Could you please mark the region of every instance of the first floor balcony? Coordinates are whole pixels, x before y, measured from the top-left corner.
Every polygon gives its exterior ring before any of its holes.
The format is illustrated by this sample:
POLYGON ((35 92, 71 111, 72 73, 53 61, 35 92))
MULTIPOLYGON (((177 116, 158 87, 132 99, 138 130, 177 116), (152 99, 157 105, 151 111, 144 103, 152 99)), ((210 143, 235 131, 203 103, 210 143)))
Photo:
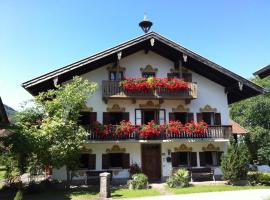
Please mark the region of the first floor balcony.
POLYGON ((194 139, 204 140, 211 139, 209 140, 222 139, 229 139, 229 138, 232 133, 232 127, 229 125, 220 125, 208 126, 203 132, 199 133, 192 133, 185 131, 181 131, 178 133, 170 133, 172 132, 166 130, 162 130, 157 134, 149 136, 144 136, 140 131, 141 126, 136 126, 137 128, 132 132, 128 134, 118 134, 117 131, 117 125, 115 126, 111 126, 109 130, 106 131, 106 133, 102 133, 95 131, 92 127, 88 126, 87 128, 88 132, 88 141, 105 141, 126 140, 161 140, 194 139))

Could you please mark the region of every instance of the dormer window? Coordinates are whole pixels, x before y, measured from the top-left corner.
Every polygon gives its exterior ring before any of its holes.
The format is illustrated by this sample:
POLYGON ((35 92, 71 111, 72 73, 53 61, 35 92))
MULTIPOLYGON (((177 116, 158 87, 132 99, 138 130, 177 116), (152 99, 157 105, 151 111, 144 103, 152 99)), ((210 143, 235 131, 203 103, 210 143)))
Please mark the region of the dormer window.
MULTIPOLYGON (((110 71, 109 74, 109 80, 117 80, 117 72, 115 71, 110 71)), ((119 79, 122 80, 123 80, 124 76, 124 72, 122 71, 120 71, 119 74, 119 79)))
POLYGON ((154 68, 150 65, 148 65, 144 68, 139 69, 141 70, 142 76, 143 78, 156 77, 157 68, 154 68))
POLYGON ((155 73, 149 72, 143 72, 142 75, 143 78, 155 77, 155 73))
POLYGON ((107 68, 108 72, 108 76, 109 80, 123 80, 124 78, 124 73, 125 69, 124 67, 114 66, 113 67, 109 67, 107 68), (119 77, 116 76, 118 75, 119 77))

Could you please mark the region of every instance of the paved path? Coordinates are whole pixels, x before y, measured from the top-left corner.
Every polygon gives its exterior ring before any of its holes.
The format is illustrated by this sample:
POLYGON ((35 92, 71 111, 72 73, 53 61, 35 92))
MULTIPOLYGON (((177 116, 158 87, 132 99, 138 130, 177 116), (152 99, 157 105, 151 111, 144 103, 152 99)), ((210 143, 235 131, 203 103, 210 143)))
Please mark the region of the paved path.
POLYGON ((269 200, 266 198, 270 198, 270 189, 256 189, 252 190, 248 190, 234 191, 220 192, 200 193, 194 194, 174 195, 168 195, 152 197, 136 198, 128 199, 131 200, 269 200))

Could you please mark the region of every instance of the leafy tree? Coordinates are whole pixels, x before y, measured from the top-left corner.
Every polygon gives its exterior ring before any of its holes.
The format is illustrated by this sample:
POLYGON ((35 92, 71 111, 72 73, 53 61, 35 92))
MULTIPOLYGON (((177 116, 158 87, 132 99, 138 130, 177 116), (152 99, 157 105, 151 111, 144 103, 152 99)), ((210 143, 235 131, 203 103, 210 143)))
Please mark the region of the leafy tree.
POLYGON ((31 172, 37 171, 40 168, 44 169, 45 166, 51 166, 57 168, 64 166, 66 166, 67 170, 68 186, 70 181, 70 175, 69 171, 77 168, 78 162, 81 149, 86 137, 86 130, 78 124, 78 119, 80 115, 80 112, 85 106, 90 94, 96 91, 97 84, 93 83, 78 77, 74 77, 72 81, 64 85, 57 85, 56 89, 41 93, 34 100, 35 105, 31 107, 26 108, 22 111, 17 113, 15 117, 15 123, 10 128, 13 133, 9 137, 0 138, 3 147, 10 147, 8 152, 2 154, 3 159, 2 160, 11 162, 5 162, 6 167, 12 171, 18 170, 20 175, 24 173, 27 169, 31 172))
MULTIPOLYGON (((231 118, 249 130, 249 134, 245 138, 247 145, 251 155, 251 161, 262 163, 266 163, 270 164, 270 158, 269 154, 270 150, 270 93, 264 93, 266 94, 253 97, 248 99, 231 105, 230 110, 231 118)), ((263 79, 255 78, 251 80, 269 91, 270 87, 270 77, 269 77, 263 79)))
POLYGON ((243 141, 241 141, 237 143, 231 139, 231 143, 226 154, 222 155, 221 160, 221 167, 224 179, 228 180, 229 182, 234 184, 238 181, 246 178, 249 166, 248 167, 250 157, 248 149, 246 145, 243 141))
POLYGON ((70 183, 70 171, 75 169, 78 165, 79 155, 87 133, 85 129, 78 124, 78 119, 80 115, 80 112, 85 106, 90 94, 95 92, 97 85, 81 78, 76 77, 69 83, 62 86, 57 86, 57 90, 50 90, 41 94, 36 97, 36 101, 44 110, 43 118, 39 129, 38 129, 36 137, 40 144, 39 152, 37 154, 42 163, 48 166, 58 167, 66 166, 67 172, 67 182, 70 183))

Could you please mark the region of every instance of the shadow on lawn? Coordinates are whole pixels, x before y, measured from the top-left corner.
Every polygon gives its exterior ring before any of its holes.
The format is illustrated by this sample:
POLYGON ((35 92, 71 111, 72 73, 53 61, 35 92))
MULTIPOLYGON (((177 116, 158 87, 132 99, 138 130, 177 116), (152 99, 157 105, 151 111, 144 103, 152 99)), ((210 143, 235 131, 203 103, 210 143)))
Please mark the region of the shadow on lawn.
MULTIPOLYGON (((98 194, 100 189, 94 186, 92 187, 78 187, 72 188, 68 190, 62 189, 46 189, 42 191, 34 193, 30 193, 24 192, 23 199, 26 200, 69 200, 73 199, 71 197, 75 198, 78 197, 78 198, 85 195, 87 196, 82 199, 90 199, 86 197, 88 196, 94 196, 98 194)), ((0 200, 13 200, 14 196, 15 196, 16 192, 15 190, 0 190, 0 200)))

